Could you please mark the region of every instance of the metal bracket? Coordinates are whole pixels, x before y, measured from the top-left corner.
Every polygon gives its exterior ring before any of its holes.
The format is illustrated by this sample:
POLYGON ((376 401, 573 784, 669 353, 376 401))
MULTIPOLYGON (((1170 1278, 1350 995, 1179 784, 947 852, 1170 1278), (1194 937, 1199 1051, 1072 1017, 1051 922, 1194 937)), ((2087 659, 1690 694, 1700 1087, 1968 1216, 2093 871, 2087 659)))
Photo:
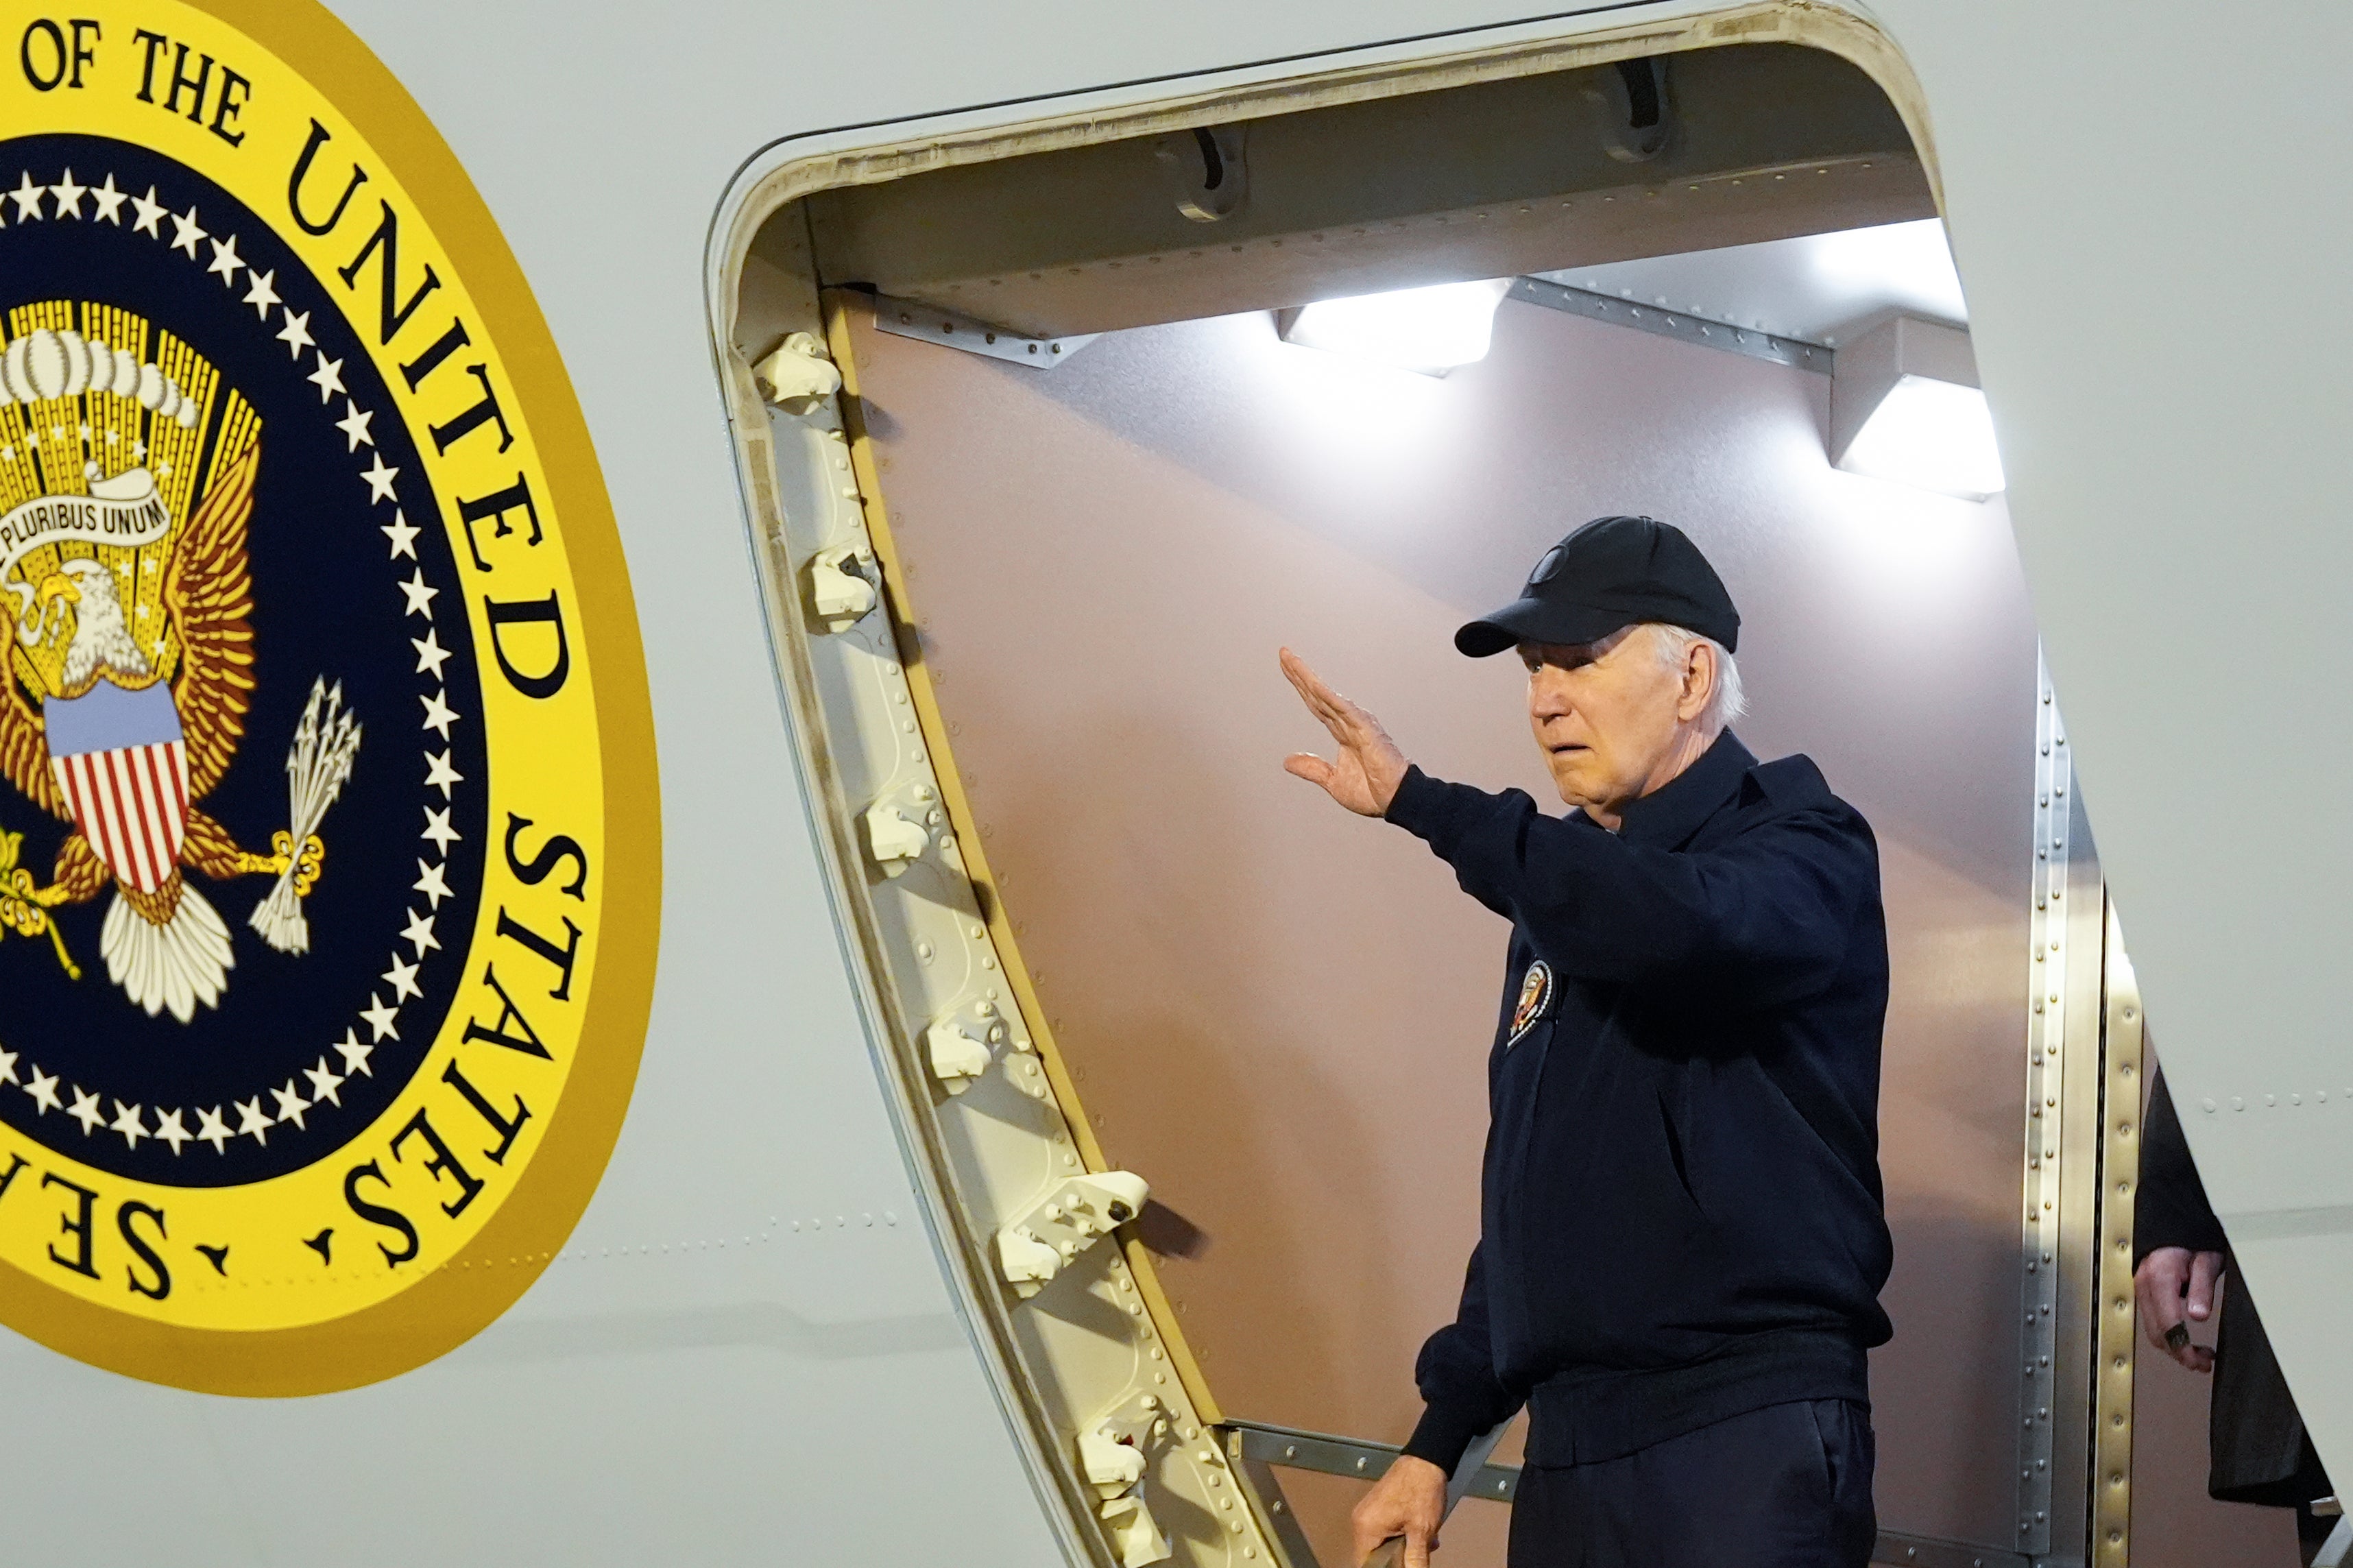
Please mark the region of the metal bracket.
POLYGON ((1132 1172, 1106 1171, 1065 1178, 1039 1204, 999 1230, 997 1239, 1001 1273, 1023 1299, 1035 1295, 1069 1263, 1103 1237, 1141 1212, 1149 1195, 1148 1183, 1132 1172))
POLYGON ((1903 1568, 2035 1568, 2034 1561, 2014 1551, 1884 1531, 1878 1533, 1871 1563, 1899 1565, 1903 1568))
POLYGON ((1515 278, 1505 298, 1683 342, 1828 375, 1832 373, 1836 353, 1828 347, 1577 287, 1543 275, 1515 278))
MULTIPOLYGON (((1229 1455, 1237 1459, 1368 1480, 1379 1479, 1403 1450, 1399 1446, 1250 1421, 1229 1421, 1224 1427, 1229 1455)), ((1462 1495, 1509 1503, 1514 1499, 1521 1468, 1482 1462, 1462 1495)))
POLYGON ((1029 336, 950 310, 908 300, 878 295, 874 301, 874 324, 881 331, 1039 369, 1051 369, 1093 341, 1097 334, 1039 338, 1029 336))
POLYGON ((1274 1542, 1289 1568, 1319 1568, 1317 1556, 1298 1522, 1271 1462, 1245 1456, 1245 1432, 1237 1426, 1224 1429, 1224 1441, 1229 1460, 1240 1489, 1261 1532, 1274 1542))
POLYGON ((2021 1305, 2018 1548, 2031 1554, 2049 1552, 2052 1542, 2054 1431, 2060 1399, 2062 1126, 2068 961, 2068 860, 2071 773, 2048 668, 2038 669, 2036 803, 2033 816, 2033 913, 2031 919, 2030 1002, 2024 1142, 2021 1305))

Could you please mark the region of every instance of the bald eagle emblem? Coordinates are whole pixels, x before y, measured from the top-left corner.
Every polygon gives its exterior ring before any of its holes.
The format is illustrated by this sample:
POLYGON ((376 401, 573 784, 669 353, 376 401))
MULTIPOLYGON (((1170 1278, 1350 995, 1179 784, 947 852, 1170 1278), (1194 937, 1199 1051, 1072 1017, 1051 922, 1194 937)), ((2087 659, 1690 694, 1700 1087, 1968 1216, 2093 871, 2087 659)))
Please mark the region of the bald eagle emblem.
POLYGON ((1552 994, 1553 976, 1548 965, 1542 960, 1531 963, 1524 976, 1512 1017, 1505 1047, 1514 1045, 1546 1015, 1552 994))
POLYGON ((245 850, 201 805, 237 756, 252 688, 254 631, 247 537, 261 451, 259 417, 198 355, 128 312, 111 312, 107 340, 47 326, 14 338, 0 361, 0 405, 19 404, 24 441, 0 458, 0 593, 6 595, 7 669, 0 697, 0 773, 35 805, 70 823, 46 885, 19 864, 22 835, 0 833, 0 928, 48 939, 69 975, 81 975, 51 912, 114 891, 99 935, 107 978, 144 1012, 190 1021, 198 1006, 217 1006, 236 962, 228 926, 187 874, 218 884, 251 875, 274 879, 248 921, 271 948, 301 953, 310 942, 301 903, 322 872, 325 847, 316 829, 354 764, 362 731, 335 688, 316 681, 289 755, 290 823, 265 854, 245 850))

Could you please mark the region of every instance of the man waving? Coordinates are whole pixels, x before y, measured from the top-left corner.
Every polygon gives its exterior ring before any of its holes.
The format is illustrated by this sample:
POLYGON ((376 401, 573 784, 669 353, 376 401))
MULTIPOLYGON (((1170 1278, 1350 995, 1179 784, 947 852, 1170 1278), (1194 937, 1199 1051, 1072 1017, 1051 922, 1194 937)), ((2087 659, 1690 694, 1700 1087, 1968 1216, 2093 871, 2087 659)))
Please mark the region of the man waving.
POLYGON ((1514 923, 1507 974, 1488 1068, 1492 1122, 1483 1162, 1481 1240, 1472 1255, 1457 1318, 1426 1342, 1415 1372, 1427 1408, 1402 1457, 1355 1512, 1357 1554, 1402 1536, 1408 1568, 1422 1568, 1443 1513, 1446 1479, 1475 1436, 1530 1407, 1527 1457, 1511 1526, 1511 1568, 1861 1568, 1874 1539, 1866 1351, 1891 1334, 1877 1298, 1892 1262, 1877 1158, 1876 1102, 1888 968, 1875 845, 1868 826, 1803 756, 1761 764, 1726 728, 1741 710, 1736 608, 1713 567, 1682 531, 1647 518, 1607 517, 1584 525, 1544 555, 1516 602, 1457 631, 1457 649, 1476 658, 1515 647, 1528 668, 1527 717, 1568 816, 1545 816, 1526 795, 1440 782, 1412 764, 1376 721, 1285 649, 1282 668, 1338 749, 1284 763, 1349 809, 1411 831, 1453 867, 1463 890, 1514 923))

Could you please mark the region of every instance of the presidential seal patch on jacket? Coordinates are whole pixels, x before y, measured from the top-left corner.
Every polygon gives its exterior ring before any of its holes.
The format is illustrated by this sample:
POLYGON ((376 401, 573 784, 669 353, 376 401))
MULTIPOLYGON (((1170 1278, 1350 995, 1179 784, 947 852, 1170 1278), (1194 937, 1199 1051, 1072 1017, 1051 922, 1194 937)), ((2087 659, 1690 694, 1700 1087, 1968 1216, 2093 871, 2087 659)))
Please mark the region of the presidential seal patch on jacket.
POLYGON ((1524 976, 1505 1043, 1507 1048, 1517 1042, 1546 1013, 1552 998, 1553 976, 1547 963, 1540 959, 1531 963, 1524 976))
POLYGON ((643 1036, 659 879, 644 671, 612 523, 575 402, 496 228, 416 109, 340 25, 308 5, 158 4, 29 24, 7 107, 0 179, 0 1320, 86 1361, 196 1389, 301 1394, 382 1378, 439 1353, 490 1322, 558 1251, 610 1152, 643 1036))

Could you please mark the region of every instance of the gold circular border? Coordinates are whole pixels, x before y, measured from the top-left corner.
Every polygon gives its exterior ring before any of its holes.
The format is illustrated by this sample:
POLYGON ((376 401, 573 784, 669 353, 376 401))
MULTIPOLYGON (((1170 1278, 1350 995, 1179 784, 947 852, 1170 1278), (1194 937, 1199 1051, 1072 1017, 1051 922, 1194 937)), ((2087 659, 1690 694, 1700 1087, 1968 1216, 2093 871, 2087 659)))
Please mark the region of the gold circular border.
POLYGON ((0 1285, 12 1298, 8 1326, 73 1359, 132 1377, 197 1392, 269 1398, 332 1393, 381 1381, 428 1363, 481 1331, 515 1302, 561 1248, 601 1180, 631 1098, 650 1010, 659 930, 660 820, 649 685, 618 528, 578 399, 528 282, 485 203, 448 143, 393 74, 344 24, 314 0, 185 0, 257 40, 333 103, 395 170, 463 277, 509 377, 522 396, 562 526, 595 687, 604 797, 607 885, 634 893, 606 901, 596 971, 574 1066, 557 1110, 517 1186, 466 1250, 482 1268, 440 1267, 388 1300, 327 1321, 282 1330, 219 1331, 165 1324, 86 1302, 0 1260, 0 1285))

